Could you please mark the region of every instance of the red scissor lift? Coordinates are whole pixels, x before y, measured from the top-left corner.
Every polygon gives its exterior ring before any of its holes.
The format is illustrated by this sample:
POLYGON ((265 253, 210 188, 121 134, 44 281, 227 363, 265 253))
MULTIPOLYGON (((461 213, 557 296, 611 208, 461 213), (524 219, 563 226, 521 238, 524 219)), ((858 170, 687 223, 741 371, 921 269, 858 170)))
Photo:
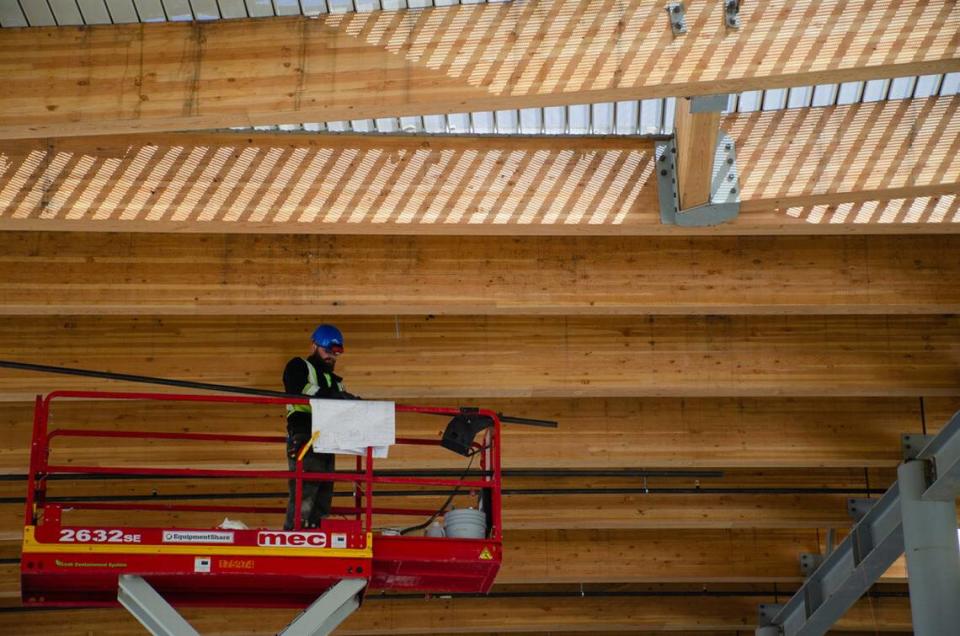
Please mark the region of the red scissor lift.
MULTIPOLYGON (((76 438, 158 440, 236 444, 274 444, 281 456, 282 437, 270 436, 50 428, 49 421, 52 403, 64 400, 111 400, 210 403, 283 406, 298 400, 272 397, 77 391, 55 391, 36 400, 26 503, 21 576, 23 604, 30 606, 92 607, 116 605, 124 581, 141 581, 173 605, 304 607, 346 579, 361 589, 356 602, 368 589, 432 593, 487 593, 495 580, 502 558, 501 515, 500 419, 495 412, 483 410, 474 413, 493 422, 473 446, 481 461, 478 480, 375 475, 372 449, 357 458, 353 473, 304 473, 301 459, 295 471, 68 465, 52 461, 51 442, 76 438), (139 511, 234 513, 276 513, 278 523, 285 509, 277 507, 100 501, 47 499, 49 478, 60 475, 117 477, 270 479, 285 486, 288 479, 297 479, 298 502, 303 481, 318 480, 353 483, 353 506, 334 508, 318 529, 295 528, 290 532, 267 528, 225 529, 209 527, 145 527, 136 522, 139 511), (373 487, 385 484, 462 489, 482 493, 488 525, 484 538, 457 538, 383 534, 373 529, 375 515, 429 518, 436 510, 377 507, 373 487), (98 525, 66 523, 72 511, 128 511, 130 523, 98 525)), ((397 413, 458 416, 460 409, 396 405, 397 413)), ((440 446, 438 439, 396 438, 397 445, 440 446)))

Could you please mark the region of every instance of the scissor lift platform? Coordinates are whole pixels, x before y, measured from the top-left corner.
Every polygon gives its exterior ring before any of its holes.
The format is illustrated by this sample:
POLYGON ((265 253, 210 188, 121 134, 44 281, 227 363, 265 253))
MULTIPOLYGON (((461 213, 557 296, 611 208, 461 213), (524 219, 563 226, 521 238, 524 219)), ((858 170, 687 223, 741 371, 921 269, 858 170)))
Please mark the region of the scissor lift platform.
MULTIPOLYGON (((231 442, 279 443, 283 438, 254 436, 63 429, 47 430, 53 399, 181 400, 211 402, 287 404, 291 401, 274 398, 90 392, 56 392, 37 399, 21 566, 22 600, 28 606, 88 607, 116 605, 121 576, 140 578, 174 606, 304 607, 344 580, 362 581, 364 592, 380 590, 434 593, 480 593, 489 591, 501 565, 499 423, 496 413, 479 411, 493 423, 475 449, 482 459, 480 480, 380 476, 374 473, 372 450, 357 458, 355 473, 304 473, 299 462, 296 471, 211 470, 60 465, 50 462, 50 441, 58 437, 167 439, 208 441, 219 437, 231 442), (333 509, 341 518, 325 518, 318 529, 298 528, 289 532, 265 527, 246 529, 73 524, 64 522, 74 510, 128 511, 133 520, 139 510, 237 512, 239 507, 97 501, 48 501, 46 490, 51 475, 81 476, 236 477, 341 481, 354 482, 354 506, 333 509), (483 493, 489 530, 482 539, 384 534, 372 529, 375 514, 430 516, 431 510, 377 508, 372 491, 377 483, 456 488, 483 493)), ((457 409, 398 406, 397 411, 456 416, 457 409)), ((436 440, 397 438, 397 444, 438 445, 436 440)), ((250 507, 250 512, 276 511, 279 519, 283 509, 250 507)))

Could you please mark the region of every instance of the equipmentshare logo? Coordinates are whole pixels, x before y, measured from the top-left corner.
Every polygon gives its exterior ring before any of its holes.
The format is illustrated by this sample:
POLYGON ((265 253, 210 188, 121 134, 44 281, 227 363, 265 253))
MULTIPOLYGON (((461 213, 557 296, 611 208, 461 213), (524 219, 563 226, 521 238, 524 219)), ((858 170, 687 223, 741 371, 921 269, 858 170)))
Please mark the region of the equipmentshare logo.
POLYGON ((162 534, 162 539, 163 543, 206 543, 229 544, 234 543, 234 532, 210 531, 169 531, 165 530, 162 534))

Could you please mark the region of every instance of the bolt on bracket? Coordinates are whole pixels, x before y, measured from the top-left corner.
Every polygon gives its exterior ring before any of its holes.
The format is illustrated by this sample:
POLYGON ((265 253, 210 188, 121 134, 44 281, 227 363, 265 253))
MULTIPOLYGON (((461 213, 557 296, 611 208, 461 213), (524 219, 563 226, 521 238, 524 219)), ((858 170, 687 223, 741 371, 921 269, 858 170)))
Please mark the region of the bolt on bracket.
POLYGON ((724 6, 725 18, 725 23, 728 28, 735 29, 739 29, 741 25, 739 12, 740 10, 740 4, 739 0, 725 0, 724 6))
POLYGON ((772 625, 773 618, 780 612, 783 607, 783 604, 760 604, 758 607, 758 621, 759 625, 764 626, 772 625))
POLYGON ((685 11, 683 2, 670 2, 665 6, 669 17, 671 29, 674 35, 679 35, 687 32, 687 28, 685 18, 685 11))
POLYGON ((933 435, 913 434, 901 434, 901 447, 902 459, 905 461, 916 459, 919 454, 934 437, 933 435))
POLYGON ((804 577, 809 577, 817 570, 824 560, 824 555, 817 553, 801 553, 799 558, 800 560, 800 568, 804 577))
POLYGON ((865 498, 849 498, 847 508, 849 516, 853 519, 855 523, 860 521, 865 516, 878 500, 865 498))
POLYGON ((716 225, 735 218, 739 214, 740 200, 737 166, 735 155, 734 141, 727 133, 720 133, 714 157, 710 202, 702 205, 682 210, 679 206, 679 197, 677 179, 675 138, 656 142, 655 160, 658 183, 658 194, 662 223, 687 227, 696 227, 716 225))

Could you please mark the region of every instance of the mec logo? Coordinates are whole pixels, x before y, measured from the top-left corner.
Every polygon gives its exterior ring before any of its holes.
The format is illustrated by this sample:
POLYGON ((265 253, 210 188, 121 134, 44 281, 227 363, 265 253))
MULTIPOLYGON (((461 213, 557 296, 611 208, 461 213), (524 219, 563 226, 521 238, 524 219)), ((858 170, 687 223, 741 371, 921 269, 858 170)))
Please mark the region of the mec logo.
POLYGON ((327 534, 312 532, 308 533, 302 532, 279 532, 262 531, 258 533, 257 541, 258 546, 287 547, 327 548, 328 544, 327 534))

